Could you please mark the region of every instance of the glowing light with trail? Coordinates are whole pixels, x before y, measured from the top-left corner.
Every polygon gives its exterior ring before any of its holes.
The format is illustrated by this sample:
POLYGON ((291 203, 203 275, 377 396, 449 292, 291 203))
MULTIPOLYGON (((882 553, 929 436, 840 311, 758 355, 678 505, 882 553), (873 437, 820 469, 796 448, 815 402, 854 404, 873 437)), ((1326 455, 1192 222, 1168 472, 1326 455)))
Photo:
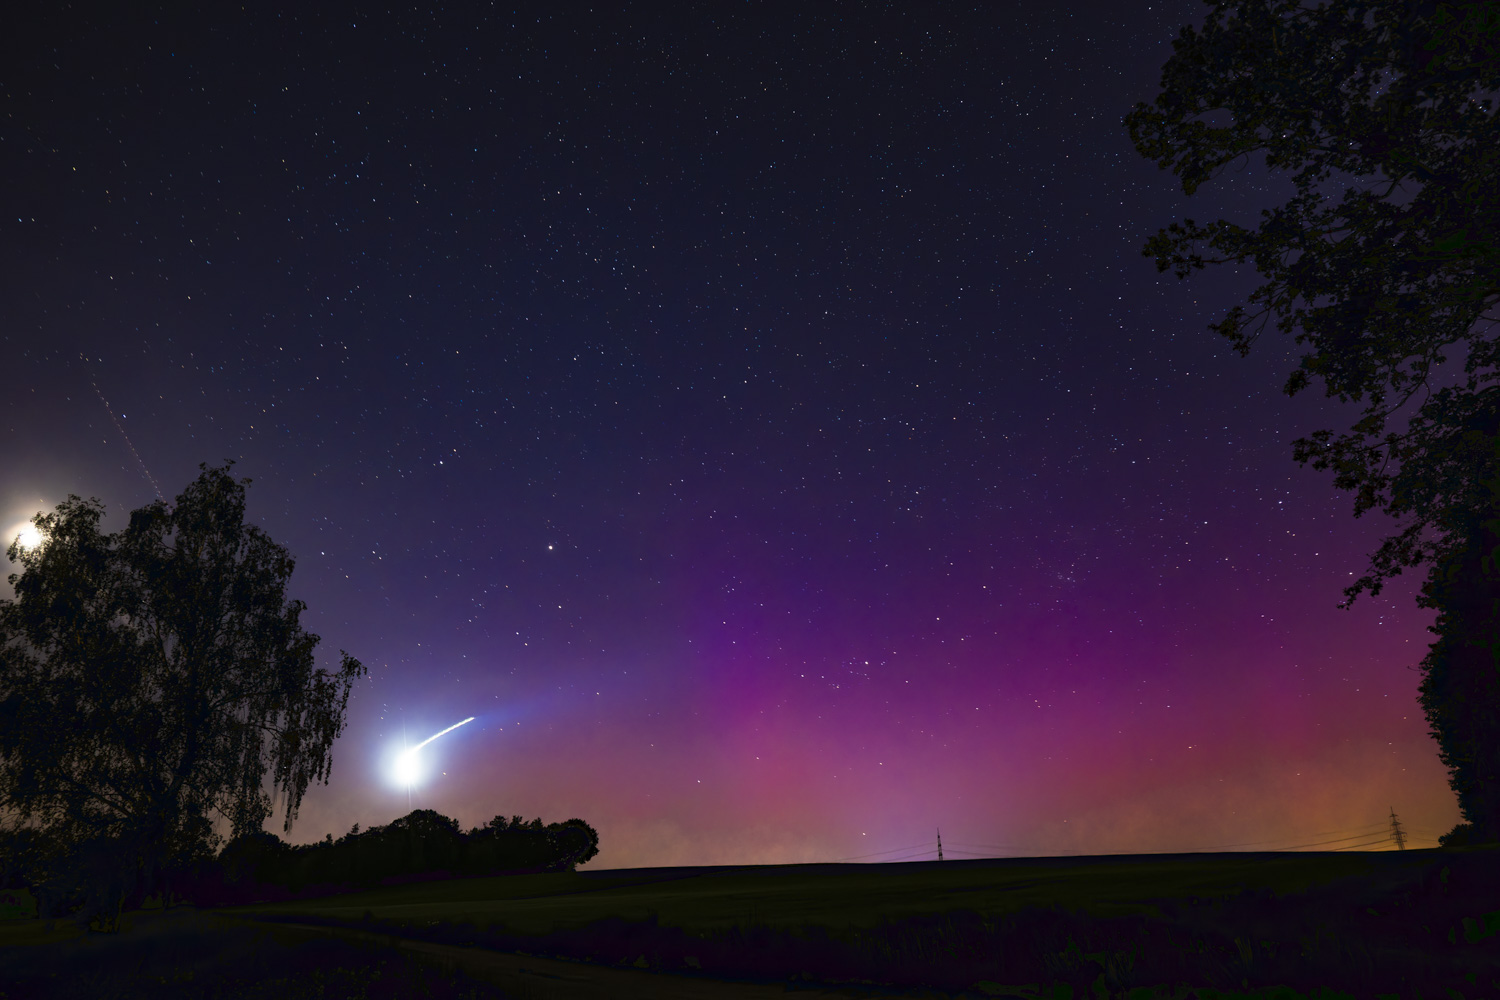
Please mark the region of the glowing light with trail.
POLYGON ((442 736, 476 719, 471 716, 431 736, 417 745, 405 749, 395 758, 394 775, 397 781, 407 788, 410 805, 410 788, 421 778, 422 774, 417 755, 421 748, 442 736))

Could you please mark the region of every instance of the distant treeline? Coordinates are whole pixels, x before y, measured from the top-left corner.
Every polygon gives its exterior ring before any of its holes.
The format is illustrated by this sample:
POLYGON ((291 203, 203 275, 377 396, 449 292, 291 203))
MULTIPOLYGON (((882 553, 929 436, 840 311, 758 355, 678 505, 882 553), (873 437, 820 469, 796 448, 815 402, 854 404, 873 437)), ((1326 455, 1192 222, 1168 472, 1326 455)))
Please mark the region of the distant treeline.
POLYGON ((544 825, 538 817, 526 823, 521 816, 497 816, 484 826, 462 833, 457 821, 431 810, 417 810, 388 824, 360 831, 358 825, 335 842, 330 834, 322 842, 292 847, 265 831, 231 840, 213 863, 174 881, 172 891, 201 905, 225 905, 249 901, 247 895, 267 899, 320 895, 409 881, 571 870, 598 854, 598 833, 580 818, 544 825))
MULTIPOLYGON (((292 847, 267 831, 233 838, 216 856, 206 851, 160 872, 148 882, 131 879, 126 907, 140 906, 148 896, 203 906, 226 906, 318 896, 413 881, 571 870, 598 855, 598 834, 588 823, 576 818, 552 824, 500 816, 464 834, 455 820, 424 808, 381 826, 361 831, 357 825, 336 842, 330 833, 322 842, 292 847)), ((66 859, 46 858, 45 845, 32 843, 25 830, 6 834, 0 853, 6 859, 4 883, 31 889, 39 904, 39 916, 60 916, 83 904, 95 881, 117 877, 107 845, 94 845, 71 865, 66 859)))

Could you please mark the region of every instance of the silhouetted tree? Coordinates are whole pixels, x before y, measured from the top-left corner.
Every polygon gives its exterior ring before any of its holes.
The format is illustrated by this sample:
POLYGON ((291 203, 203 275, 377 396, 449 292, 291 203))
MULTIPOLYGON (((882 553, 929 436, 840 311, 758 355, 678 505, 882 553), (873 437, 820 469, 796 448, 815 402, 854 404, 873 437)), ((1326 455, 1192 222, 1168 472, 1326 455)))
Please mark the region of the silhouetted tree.
POLYGON ((317 638, 300 627, 304 603, 283 597, 294 559, 257 527, 244 523, 246 480, 233 480, 225 467, 206 467, 170 507, 161 501, 132 512, 128 526, 116 534, 100 533, 101 502, 71 496, 53 512, 32 518, 44 540, 32 549, 13 542, 6 552, 24 571, 10 576, 16 597, 0 601, 0 806, 60 846, 53 873, 66 869, 69 850, 88 848, 71 869, 97 876, 94 845, 108 840, 115 863, 151 880, 162 865, 195 857, 215 846, 203 820, 212 811, 228 819, 235 835, 257 832, 273 808, 263 784, 268 768, 286 800, 285 830, 289 831, 309 782, 329 778, 331 742, 341 733, 350 687, 365 668, 346 653, 337 676, 313 669, 317 638))
POLYGON ((397 869, 390 874, 413 874, 451 869, 462 855, 463 838, 457 821, 429 809, 418 809, 393 821, 384 828, 383 835, 398 847, 400 860, 397 869))
POLYGON ((598 854, 598 833, 586 822, 576 817, 557 824, 550 824, 549 828, 559 848, 559 865, 562 870, 572 871, 580 864, 586 863, 598 854))
POLYGON ((1184 27, 1164 68, 1155 105, 1137 104, 1124 121, 1139 152, 1180 177, 1187 195, 1241 158, 1264 149, 1267 168, 1293 171, 1297 194, 1251 230, 1230 222, 1172 224, 1147 241, 1143 253, 1181 278, 1212 263, 1252 261, 1267 281, 1226 317, 1211 326, 1245 356, 1274 313, 1277 328, 1310 348, 1283 387, 1293 396, 1321 377, 1327 396, 1366 405, 1348 433, 1319 430, 1294 442, 1293 459, 1334 473, 1337 488, 1355 491, 1354 516, 1376 508, 1406 523, 1374 552, 1367 572, 1345 590, 1343 608, 1406 568, 1430 564, 1419 605, 1440 610, 1420 698, 1469 827, 1449 837, 1500 838, 1496 780, 1500 775, 1496 657, 1482 645, 1496 631, 1495 580, 1483 567, 1496 536, 1482 525, 1494 509, 1488 484, 1500 469, 1494 442, 1500 423, 1499 349, 1487 314, 1500 298, 1500 126, 1489 97, 1500 87, 1500 3, 1332 0, 1309 10, 1298 0, 1208 1, 1213 8, 1200 31, 1184 27), (1456 344, 1465 352, 1463 384, 1433 389, 1428 380, 1456 344), (1355 179, 1335 201, 1318 188, 1337 171, 1355 179), (1418 404, 1401 432, 1386 426, 1413 399, 1418 404), (1203 257, 1192 248, 1201 240, 1218 256, 1203 257))
POLYGON ((161 869, 154 885, 146 884, 142 886, 142 895, 148 894, 151 887, 159 891, 163 907, 188 899, 189 888, 200 879, 205 868, 216 865, 216 856, 224 840, 215 831, 212 823, 206 815, 187 816, 174 833, 161 844, 160 859, 161 869))
POLYGON ((214 867, 217 875, 213 898, 194 900, 207 905, 228 904, 252 901, 259 897, 257 890, 266 885, 285 885, 288 875, 286 868, 291 848, 273 833, 257 829, 232 838, 219 854, 214 867), (224 898, 219 898, 221 888, 224 898))
POLYGON ((1468 518, 1488 504, 1482 485, 1495 468, 1487 443, 1465 436, 1476 421, 1493 425, 1500 398, 1495 376, 1500 354, 1485 315, 1500 298, 1500 124, 1487 96, 1500 88, 1500 7, 1493 2, 1333 0, 1310 10, 1299 0, 1208 1, 1212 7, 1201 30, 1182 28, 1153 106, 1140 103, 1123 119, 1139 152, 1180 177, 1187 195, 1237 161, 1264 149, 1268 168, 1293 171, 1297 194, 1251 230, 1227 221, 1173 223, 1146 242, 1144 254, 1182 278, 1210 263, 1251 261, 1268 281, 1224 318, 1210 327, 1246 354, 1274 313, 1277 328, 1310 348, 1283 388, 1291 396, 1321 377, 1327 396, 1366 404, 1363 417, 1341 436, 1322 429, 1294 442, 1294 459, 1334 473, 1337 488, 1356 491, 1355 517, 1377 507, 1408 523, 1374 552, 1369 571, 1345 590, 1345 606, 1408 567, 1439 563, 1467 543, 1468 518), (1432 391, 1428 377, 1455 344, 1467 353, 1464 384, 1432 391), (1337 171, 1358 179, 1333 200, 1317 188, 1337 171), (1387 422, 1413 398, 1420 403, 1403 432, 1387 430, 1387 422), (1205 258, 1192 248, 1202 240, 1217 254, 1205 258))
MULTIPOLYGON (((1441 839, 1444 845, 1500 841, 1500 516, 1473 523, 1466 546, 1437 569, 1422 590, 1419 605, 1439 611, 1431 631, 1439 636, 1421 665, 1426 675, 1419 689, 1423 709, 1466 822, 1441 839)), ((1500 513, 1500 480, 1489 482, 1500 513)), ((1500 450, 1500 438, 1491 438, 1492 446, 1500 450)))
POLYGON ((21 888, 30 887, 34 880, 39 858, 43 852, 42 838, 36 828, 11 825, 0 829, 0 889, 21 888))

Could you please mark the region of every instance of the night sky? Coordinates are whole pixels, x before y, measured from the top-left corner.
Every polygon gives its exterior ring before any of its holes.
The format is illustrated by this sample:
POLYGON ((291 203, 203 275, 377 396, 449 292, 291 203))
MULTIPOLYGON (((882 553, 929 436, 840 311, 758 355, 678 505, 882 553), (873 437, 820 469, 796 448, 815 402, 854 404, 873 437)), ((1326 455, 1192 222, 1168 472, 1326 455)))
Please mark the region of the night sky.
POLYGON ((614 8, 535 5, 310 14, 300 8, 98 16, 51 7, 0 41, 0 521, 7 539, 72 493, 106 502, 106 529, 226 459, 251 480, 248 515, 298 560, 289 587, 330 671, 342 647, 364 662, 327 786, 312 785, 288 840, 300 844, 430 807, 472 827, 496 815, 588 820, 602 840, 592 867, 903 859, 949 857, 1232 849, 1389 847, 1389 809, 1421 848, 1460 819, 1416 696, 1433 614, 1413 605, 1418 573, 1341 609, 1336 606, 1393 522, 1377 513, 1357 521, 1330 476, 1292 462, 1293 438, 1358 418, 1314 389, 1290 400, 1280 390, 1302 349, 1272 328, 1246 360, 1205 327, 1260 283, 1252 268, 1217 267, 1181 282, 1139 253, 1150 234, 1183 216, 1254 223, 1293 188, 1255 159, 1187 199, 1175 178, 1135 153, 1121 117, 1154 95, 1175 34, 1207 11, 1197 0, 1040 4, 723 3, 614 8), (409 792, 392 778, 393 753, 471 715, 476 719, 422 750, 428 777, 409 792))

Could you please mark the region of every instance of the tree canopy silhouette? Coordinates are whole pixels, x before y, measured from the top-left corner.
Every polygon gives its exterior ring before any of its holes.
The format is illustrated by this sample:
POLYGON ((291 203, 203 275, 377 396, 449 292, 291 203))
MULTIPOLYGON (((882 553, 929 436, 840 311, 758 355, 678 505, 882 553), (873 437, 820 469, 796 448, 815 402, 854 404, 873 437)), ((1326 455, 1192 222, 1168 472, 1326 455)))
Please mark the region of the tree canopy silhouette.
POLYGON ((1419 689, 1421 704, 1465 821, 1440 839, 1444 845, 1500 841, 1500 613, 1500 481, 1499 476, 1486 482, 1496 501, 1496 515, 1475 526, 1465 546, 1436 567, 1422 589, 1419 605, 1438 610, 1436 623, 1428 629, 1437 635, 1421 665, 1425 677, 1419 689))
POLYGON ((0 806, 58 844, 109 843, 114 857, 150 878, 156 864, 206 835, 210 811, 228 819, 236 835, 258 831, 274 809, 263 783, 268 769, 285 800, 285 831, 289 831, 309 783, 330 776, 330 746, 342 731, 350 687, 366 669, 345 652, 338 675, 314 669, 314 650, 320 640, 299 624, 305 605, 283 595, 295 561, 258 527, 244 523, 246 480, 235 481, 223 468, 200 467, 201 475, 169 506, 160 501, 132 512, 128 526, 114 534, 100 533, 101 502, 71 496, 53 512, 32 518, 44 540, 30 549, 13 541, 6 554, 24 570, 9 577, 16 598, 0 601, 0 806))
POLYGON ((1337 488, 1355 491, 1355 517, 1375 508, 1407 522, 1373 554, 1368 571, 1344 591, 1346 609, 1364 589, 1374 595, 1405 567, 1443 562, 1465 546, 1490 499, 1482 484, 1495 468, 1490 439, 1500 427, 1495 369, 1500 357, 1486 314, 1500 298, 1500 129, 1490 96, 1500 88, 1500 3, 1333 0, 1310 10, 1298 0, 1207 1, 1213 6, 1201 30, 1182 29, 1153 104, 1139 103, 1123 120, 1139 153, 1178 175, 1188 196, 1237 161, 1264 150, 1266 167, 1295 172, 1296 196, 1263 214, 1255 231, 1228 221, 1173 223, 1148 240, 1143 253, 1181 278, 1212 263, 1251 261, 1268 281, 1211 327, 1245 356, 1270 319, 1309 348, 1284 385, 1292 396, 1320 377, 1330 398, 1365 403, 1363 415, 1345 434, 1320 429, 1294 442, 1294 459, 1334 473, 1337 488), (1466 353, 1462 385, 1433 389, 1430 378, 1455 345, 1466 353), (1337 171, 1354 179, 1337 200, 1318 188, 1337 171), (1419 403, 1402 430, 1387 425, 1413 399, 1419 403), (1228 112, 1229 124, 1212 124, 1204 118, 1228 112), (1193 250, 1206 241, 1209 257, 1193 250))

